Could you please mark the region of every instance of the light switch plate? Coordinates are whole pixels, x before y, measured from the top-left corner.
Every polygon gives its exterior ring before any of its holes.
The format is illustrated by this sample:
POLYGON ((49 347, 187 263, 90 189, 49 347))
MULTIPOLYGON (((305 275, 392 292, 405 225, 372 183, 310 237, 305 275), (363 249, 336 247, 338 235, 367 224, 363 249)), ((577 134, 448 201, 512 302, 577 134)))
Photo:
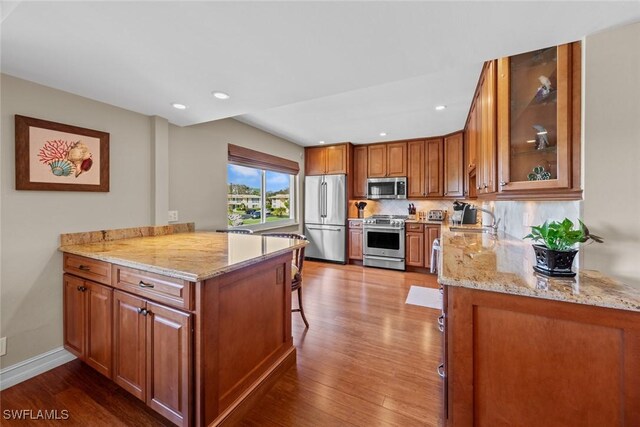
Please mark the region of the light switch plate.
POLYGON ((177 222, 179 217, 178 215, 178 211, 176 210, 171 210, 173 211, 168 211, 168 221, 171 222, 177 222))
POLYGON ((7 339, 6 337, 2 337, 1 339, 0 337, 0 356, 4 356, 6 353, 6 343, 7 339))

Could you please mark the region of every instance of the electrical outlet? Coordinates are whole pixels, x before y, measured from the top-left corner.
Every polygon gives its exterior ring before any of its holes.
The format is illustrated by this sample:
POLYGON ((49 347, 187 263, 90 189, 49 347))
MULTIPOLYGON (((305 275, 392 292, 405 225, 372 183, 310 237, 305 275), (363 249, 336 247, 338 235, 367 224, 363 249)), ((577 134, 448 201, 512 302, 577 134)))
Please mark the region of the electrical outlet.
POLYGON ((4 356, 6 353, 6 343, 7 339, 6 337, 2 337, 1 339, 0 337, 0 356, 4 356))
POLYGON ((177 222, 179 217, 178 216, 178 211, 176 210, 172 210, 174 211, 168 211, 168 221, 171 222, 177 222))

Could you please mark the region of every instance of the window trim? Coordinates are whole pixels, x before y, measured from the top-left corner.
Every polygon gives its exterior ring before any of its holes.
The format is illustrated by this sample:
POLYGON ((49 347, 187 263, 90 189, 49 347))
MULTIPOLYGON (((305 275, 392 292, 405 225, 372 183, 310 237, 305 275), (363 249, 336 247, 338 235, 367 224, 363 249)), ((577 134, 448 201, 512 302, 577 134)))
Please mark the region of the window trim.
POLYGON ((271 171, 285 173, 293 175, 297 175, 300 170, 299 164, 297 162, 246 148, 228 143, 228 162, 233 164, 271 171))

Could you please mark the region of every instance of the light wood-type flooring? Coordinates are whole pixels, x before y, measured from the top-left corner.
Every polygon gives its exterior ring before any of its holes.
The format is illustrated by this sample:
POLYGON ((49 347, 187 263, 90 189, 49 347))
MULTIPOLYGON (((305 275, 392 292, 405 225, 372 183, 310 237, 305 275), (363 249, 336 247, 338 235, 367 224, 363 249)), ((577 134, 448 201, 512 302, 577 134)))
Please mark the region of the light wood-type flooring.
MULTIPOLYGON (((442 344, 436 321, 439 310, 404 304, 410 285, 437 287, 436 276, 306 261, 303 270, 304 308, 311 327, 306 331, 300 315, 293 313, 293 337, 297 352, 297 366, 289 370, 243 420, 242 426, 439 426, 442 409, 442 383, 435 370, 441 359, 442 344)), ((78 361, 74 361, 2 392, 0 398, 2 409, 68 409, 71 418, 65 421, 9 422, 0 415, 0 425, 138 426, 170 424, 120 388, 78 361)))

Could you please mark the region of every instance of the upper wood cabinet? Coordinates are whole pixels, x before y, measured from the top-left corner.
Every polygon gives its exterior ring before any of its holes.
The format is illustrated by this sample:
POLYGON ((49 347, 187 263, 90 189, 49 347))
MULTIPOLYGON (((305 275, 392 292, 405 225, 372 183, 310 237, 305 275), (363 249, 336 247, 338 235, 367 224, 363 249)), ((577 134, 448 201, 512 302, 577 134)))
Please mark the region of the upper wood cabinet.
POLYGON ((348 174, 348 144, 339 144, 325 147, 310 147, 305 149, 305 175, 343 174, 348 174))
POLYGON ((478 139, 476 156, 477 162, 476 173, 477 191, 478 195, 485 195, 497 192, 496 178, 497 160, 496 153, 497 149, 496 142, 496 129, 495 76, 496 61, 489 61, 485 65, 480 81, 478 95, 476 100, 477 104, 477 118, 479 126, 478 133, 478 139))
POLYGON ((367 174, 368 152, 367 146, 355 146, 353 150, 353 165, 351 178, 353 187, 352 197, 357 199, 366 198, 367 196, 367 174))
POLYGON ((457 133, 444 138, 444 197, 464 197, 464 170, 463 166, 464 158, 464 142, 462 133, 457 133))
POLYGON ((418 198, 422 198, 426 196, 426 192, 425 188, 426 184, 426 173, 425 150, 425 141, 420 140, 418 141, 411 141, 407 143, 407 151, 408 155, 407 166, 407 184, 408 188, 407 195, 408 199, 418 198))
POLYGON ((546 191, 569 190, 572 186, 572 151, 574 139, 579 140, 579 130, 574 127, 574 121, 580 122, 579 110, 579 102, 574 103, 574 98, 580 98, 580 42, 542 49, 498 60, 498 84, 497 88, 499 163, 499 189, 501 193, 525 193, 533 194, 546 191))
POLYGON ((407 142, 407 151, 408 155, 407 164, 408 198, 434 198, 443 197, 443 168, 444 164, 443 145, 443 138, 435 138, 435 139, 411 141, 407 142))
POLYGON ((372 178, 377 177, 400 177, 407 176, 407 142, 397 142, 393 143, 368 145, 368 177, 372 178))
POLYGON ((425 196, 433 198, 442 197, 444 193, 443 182, 443 165, 444 161, 443 152, 443 138, 437 138, 435 139, 428 139, 425 143, 425 164, 426 168, 425 177, 425 196))
POLYGON ((581 42, 568 44, 538 50, 514 56, 486 62, 482 70, 465 129, 466 147, 465 180, 472 189, 467 196, 474 197, 474 190, 480 198, 511 200, 573 200, 581 198, 580 177, 581 80, 581 42))

